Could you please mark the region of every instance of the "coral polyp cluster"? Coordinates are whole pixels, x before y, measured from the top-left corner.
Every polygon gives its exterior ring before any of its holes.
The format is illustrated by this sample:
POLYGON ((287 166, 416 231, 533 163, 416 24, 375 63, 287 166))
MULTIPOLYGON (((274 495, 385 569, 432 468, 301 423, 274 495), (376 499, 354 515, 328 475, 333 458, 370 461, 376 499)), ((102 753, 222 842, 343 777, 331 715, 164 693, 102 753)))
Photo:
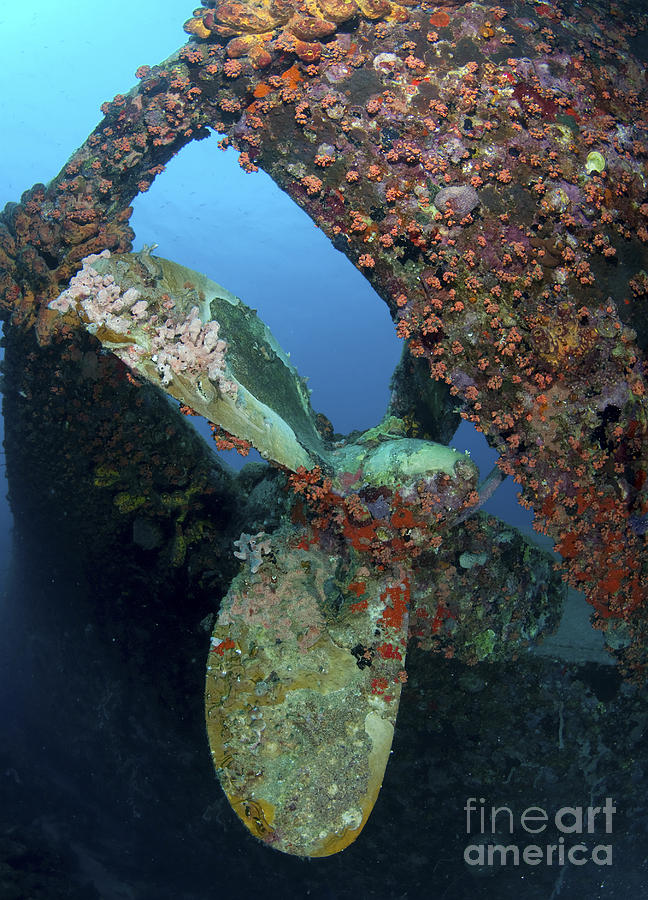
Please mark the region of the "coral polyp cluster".
MULTIPOLYGON (((409 619, 409 634, 421 647, 474 663, 482 659, 508 658, 555 628, 561 613, 563 596, 550 559, 501 522, 477 512, 483 499, 477 489, 477 470, 469 458, 429 442, 386 437, 398 422, 391 417, 383 426, 368 431, 358 443, 340 449, 337 468, 324 475, 319 466, 308 470, 300 467, 287 481, 294 498, 291 516, 293 523, 304 530, 299 540, 300 549, 318 548, 356 559, 364 575, 382 573, 395 583, 406 582, 407 591, 398 596, 391 618, 400 628, 405 612, 409 619)), ((352 609, 367 609, 376 599, 364 577, 356 576, 348 588, 357 595, 352 609)))
POLYGON ((408 21, 407 0, 313 0, 307 5, 292 0, 256 0, 252 2, 237 2, 233 0, 205 0, 203 5, 209 9, 196 9, 192 18, 185 23, 185 31, 196 38, 204 40, 227 38, 226 53, 230 59, 248 58, 254 67, 260 69, 267 67, 278 53, 292 52, 304 63, 316 63, 321 55, 324 43, 334 35, 339 26, 358 18, 374 21, 383 20, 394 22, 408 21))
MULTIPOLYGON (((388 569, 396 563, 410 562, 422 553, 440 547, 445 532, 453 527, 459 516, 480 501, 477 491, 478 471, 470 459, 428 442, 391 439, 371 447, 352 445, 330 457, 338 466, 330 476, 324 475, 319 467, 308 470, 301 467, 289 477, 290 486, 298 498, 305 500, 317 541, 321 532, 328 529, 338 534, 339 540, 364 555, 381 570, 388 569)), ((306 521, 299 505, 292 514, 298 520, 306 521)))
POLYGON ((219 337, 219 324, 214 321, 202 322, 196 305, 177 316, 176 303, 169 295, 155 312, 149 307, 150 299, 145 298, 137 288, 131 287, 123 290, 111 274, 102 275, 92 267, 98 260, 111 258, 108 250, 99 255, 92 255, 84 259, 82 269, 71 281, 70 286, 49 304, 49 308, 64 314, 72 309, 83 319, 91 333, 98 335, 104 344, 110 344, 116 356, 135 369, 153 366, 157 370, 161 384, 166 388, 177 374, 184 373, 195 378, 206 376, 222 392, 237 396, 236 384, 225 377, 225 352, 228 344, 219 337))

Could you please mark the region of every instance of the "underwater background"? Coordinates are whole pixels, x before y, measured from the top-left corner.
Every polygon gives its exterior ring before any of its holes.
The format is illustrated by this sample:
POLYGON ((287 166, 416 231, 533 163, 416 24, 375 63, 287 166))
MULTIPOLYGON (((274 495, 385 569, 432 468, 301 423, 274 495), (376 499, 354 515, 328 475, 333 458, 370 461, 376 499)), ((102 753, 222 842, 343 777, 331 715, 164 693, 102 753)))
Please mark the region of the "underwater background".
MULTIPOLYGON (((204 618, 203 598, 190 597, 171 611, 168 601, 184 589, 181 582, 142 588, 141 604, 93 610, 87 583, 49 547, 39 556, 27 541, 14 548, 6 481, 0 484, 0 576, 9 583, 0 596, 0 900, 78 898, 82 900, 204 900, 255 896, 329 898, 520 898, 624 900, 648 895, 646 845, 648 818, 628 823, 626 838, 616 835, 614 867, 522 872, 472 870, 463 863, 465 801, 480 796, 480 784, 503 782, 524 757, 523 731, 531 732, 527 788, 514 795, 518 809, 550 796, 572 806, 581 802, 568 778, 584 772, 593 804, 618 787, 618 808, 632 785, 643 791, 647 777, 645 696, 622 685, 595 632, 589 632, 587 607, 572 596, 576 637, 572 655, 552 665, 540 654, 523 669, 508 661, 469 668, 415 652, 386 782, 371 819, 356 844, 331 859, 306 861, 270 851, 250 837, 231 812, 213 773, 200 712, 204 661, 197 631, 204 618), (571 710, 570 761, 564 768, 563 711, 571 710), (93 660, 92 643, 101 633, 100 654, 93 660)), ((310 387, 313 409, 326 415, 340 434, 367 429, 380 422, 389 400, 389 382, 403 349, 386 306, 358 270, 264 172, 243 173, 234 150, 221 151, 215 135, 185 147, 133 206, 134 250, 157 244, 156 253, 208 275, 259 312, 310 387)), ((192 11, 184 0, 92 4, 63 0, 39 5, 7 0, 0 7, 0 112, 0 205, 19 200, 24 189, 54 177, 99 121, 101 103, 131 87, 137 66, 160 62, 185 41, 182 24, 192 11)), ((553 542, 532 532, 532 513, 516 504, 517 486, 508 478, 484 507, 549 550, 553 542)), ((470 451, 485 478, 497 457, 472 427, 462 422, 450 446, 470 451)), ((233 450, 219 456, 237 470, 245 463, 233 450)), ((513 802, 505 790, 488 803, 513 802)), ((205 423, 191 421, 202 436, 210 436, 205 423)))

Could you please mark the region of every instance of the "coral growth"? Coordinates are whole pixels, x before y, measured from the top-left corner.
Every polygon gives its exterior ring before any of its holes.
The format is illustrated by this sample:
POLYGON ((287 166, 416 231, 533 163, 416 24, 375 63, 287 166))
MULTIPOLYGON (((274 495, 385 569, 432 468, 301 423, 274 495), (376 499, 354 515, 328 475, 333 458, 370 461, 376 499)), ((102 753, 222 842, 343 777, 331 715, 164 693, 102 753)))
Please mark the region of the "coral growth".
POLYGON ((168 386, 176 375, 182 372, 196 378, 204 373, 224 393, 236 397, 237 385, 225 376, 226 342, 219 337, 219 324, 214 321, 202 322, 196 306, 180 317, 174 312, 175 302, 168 297, 159 313, 153 313, 146 298, 135 288, 122 289, 110 274, 102 275, 92 266, 98 259, 110 257, 110 251, 104 251, 99 255, 92 255, 85 258, 81 269, 62 293, 48 307, 64 314, 73 309, 81 316, 91 332, 97 334, 112 345, 114 354, 135 369, 145 361, 153 363, 163 386, 168 386))
MULTIPOLYGON (((163 65, 137 69, 138 87, 103 106, 104 120, 49 186, 37 185, 4 211, 0 224, 0 304, 15 328, 36 325, 43 344, 66 335, 71 316, 57 322, 47 307, 75 308, 128 363, 141 362, 190 409, 203 413, 238 441, 250 441, 291 472, 292 522, 274 535, 261 562, 246 531, 237 551, 251 561, 233 583, 214 633, 206 705, 213 755, 232 805, 254 833, 281 849, 325 855, 353 841, 373 805, 389 750, 409 628, 422 646, 477 662, 523 647, 556 619, 556 581, 548 564, 476 511, 481 501, 473 468, 450 452, 378 428, 349 443, 325 442, 294 373, 256 327, 263 349, 246 371, 280 372, 270 392, 258 378, 256 404, 234 403, 226 367, 234 357, 233 336, 247 314, 239 308, 226 339, 193 309, 152 320, 147 298, 105 280, 60 293, 88 253, 129 250, 130 200, 149 187, 174 152, 212 127, 236 150, 245 172, 267 171, 363 273, 387 303, 412 360, 426 363, 430 378, 444 384, 458 409, 499 450, 499 468, 521 486, 520 503, 535 512, 534 528, 555 539, 563 581, 584 591, 627 675, 643 681, 648 665, 648 416, 646 393, 648 214, 646 190, 648 90, 634 40, 648 23, 632 3, 545 4, 522 0, 507 8, 476 2, 421 3, 386 0, 313 0, 306 9, 289 2, 207 0, 186 26, 191 41, 163 65), (308 766, 308 804, 302 801, 299 760, 317 754, 329 773, 346 757, 350 774, 326 798, 308 766), (215 377, 223 398, 196 376, 198 369, 215 377), (291 414, 276 399, 289 391, 291 414), (538 563, 539 581, 529 578, 529 566, 538 563)), ((135 485, 118 486, 119 470, 112 459, 94 469, 98 484, 110 483, 112 505, 123 518, 146 514, 150 496, 135 485)), ((168 564, 182 567, 191 538, 184 526, 186 496, 165 499, 178 513, 168 564)), ((139 526, 147 546, 157 537, 139 526)))
POLYGON ((238 539, 234 542, 234 546, 238 549, 233 552, 235 557, 248 563, 251 574, 256 574, 262 564, 263 556, 271 552, 269 539, 265 532, 260 532, 254 535, 243 532, 238 539))

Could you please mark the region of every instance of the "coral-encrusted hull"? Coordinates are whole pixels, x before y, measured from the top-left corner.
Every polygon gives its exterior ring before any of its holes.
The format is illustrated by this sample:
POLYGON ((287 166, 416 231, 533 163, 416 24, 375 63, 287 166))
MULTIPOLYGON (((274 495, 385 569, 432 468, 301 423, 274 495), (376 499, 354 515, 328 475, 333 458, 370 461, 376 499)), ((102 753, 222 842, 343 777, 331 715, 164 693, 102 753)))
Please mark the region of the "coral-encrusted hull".
POLYGON ((248 567, 235 579, 222 607, 212 640, 206 679, 206 721, 212 755, 222 785, 235 812, 254 835, 283 852, 304 856, 328 856, 345 848, 358 836, 372 809, 381 786, 391 746, 402 681, 407 631, 408 580, 386 582, 350 559, 333 559, 317 545, 309 545, 300 530, 292 529, 273 535, 270 553, 254 575, 248 567))

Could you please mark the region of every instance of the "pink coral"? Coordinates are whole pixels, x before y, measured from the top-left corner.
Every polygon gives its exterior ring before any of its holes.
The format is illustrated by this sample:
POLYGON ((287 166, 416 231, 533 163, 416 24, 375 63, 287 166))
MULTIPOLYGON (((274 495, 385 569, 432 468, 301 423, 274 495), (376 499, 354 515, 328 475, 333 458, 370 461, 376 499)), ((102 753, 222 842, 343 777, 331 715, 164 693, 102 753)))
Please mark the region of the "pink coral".
POLYGON ((98 259, 111 257, 109 251, 105 250, 100 254, 87 256, 83 261, 82 269, 72 279, 68 288, 48 305, 63 314, 73 309, 96 330, 104 329, 111 333, 107 341, 114 353, 131 368, 138 369, 138 363, 149 360, 155 364, 162 385, 168 386, 176 375, 183 373, 195 378, 205 373, 219 388, 222 393, 235 397, 237 393, 236 384, 225 376, 226 341, 219 337, 219 324, 215 321, 203 323, 199 316, 197 307, 192 307, 184 317, 172 317, 168 303, 163 306, 168 315, 161 323, 149 300, 141 296, 140 291, 132 287, 123 290, 111 274, 102 275, 92 266, 98 259), (124 336, 123 344, 119 336, 124 336))

